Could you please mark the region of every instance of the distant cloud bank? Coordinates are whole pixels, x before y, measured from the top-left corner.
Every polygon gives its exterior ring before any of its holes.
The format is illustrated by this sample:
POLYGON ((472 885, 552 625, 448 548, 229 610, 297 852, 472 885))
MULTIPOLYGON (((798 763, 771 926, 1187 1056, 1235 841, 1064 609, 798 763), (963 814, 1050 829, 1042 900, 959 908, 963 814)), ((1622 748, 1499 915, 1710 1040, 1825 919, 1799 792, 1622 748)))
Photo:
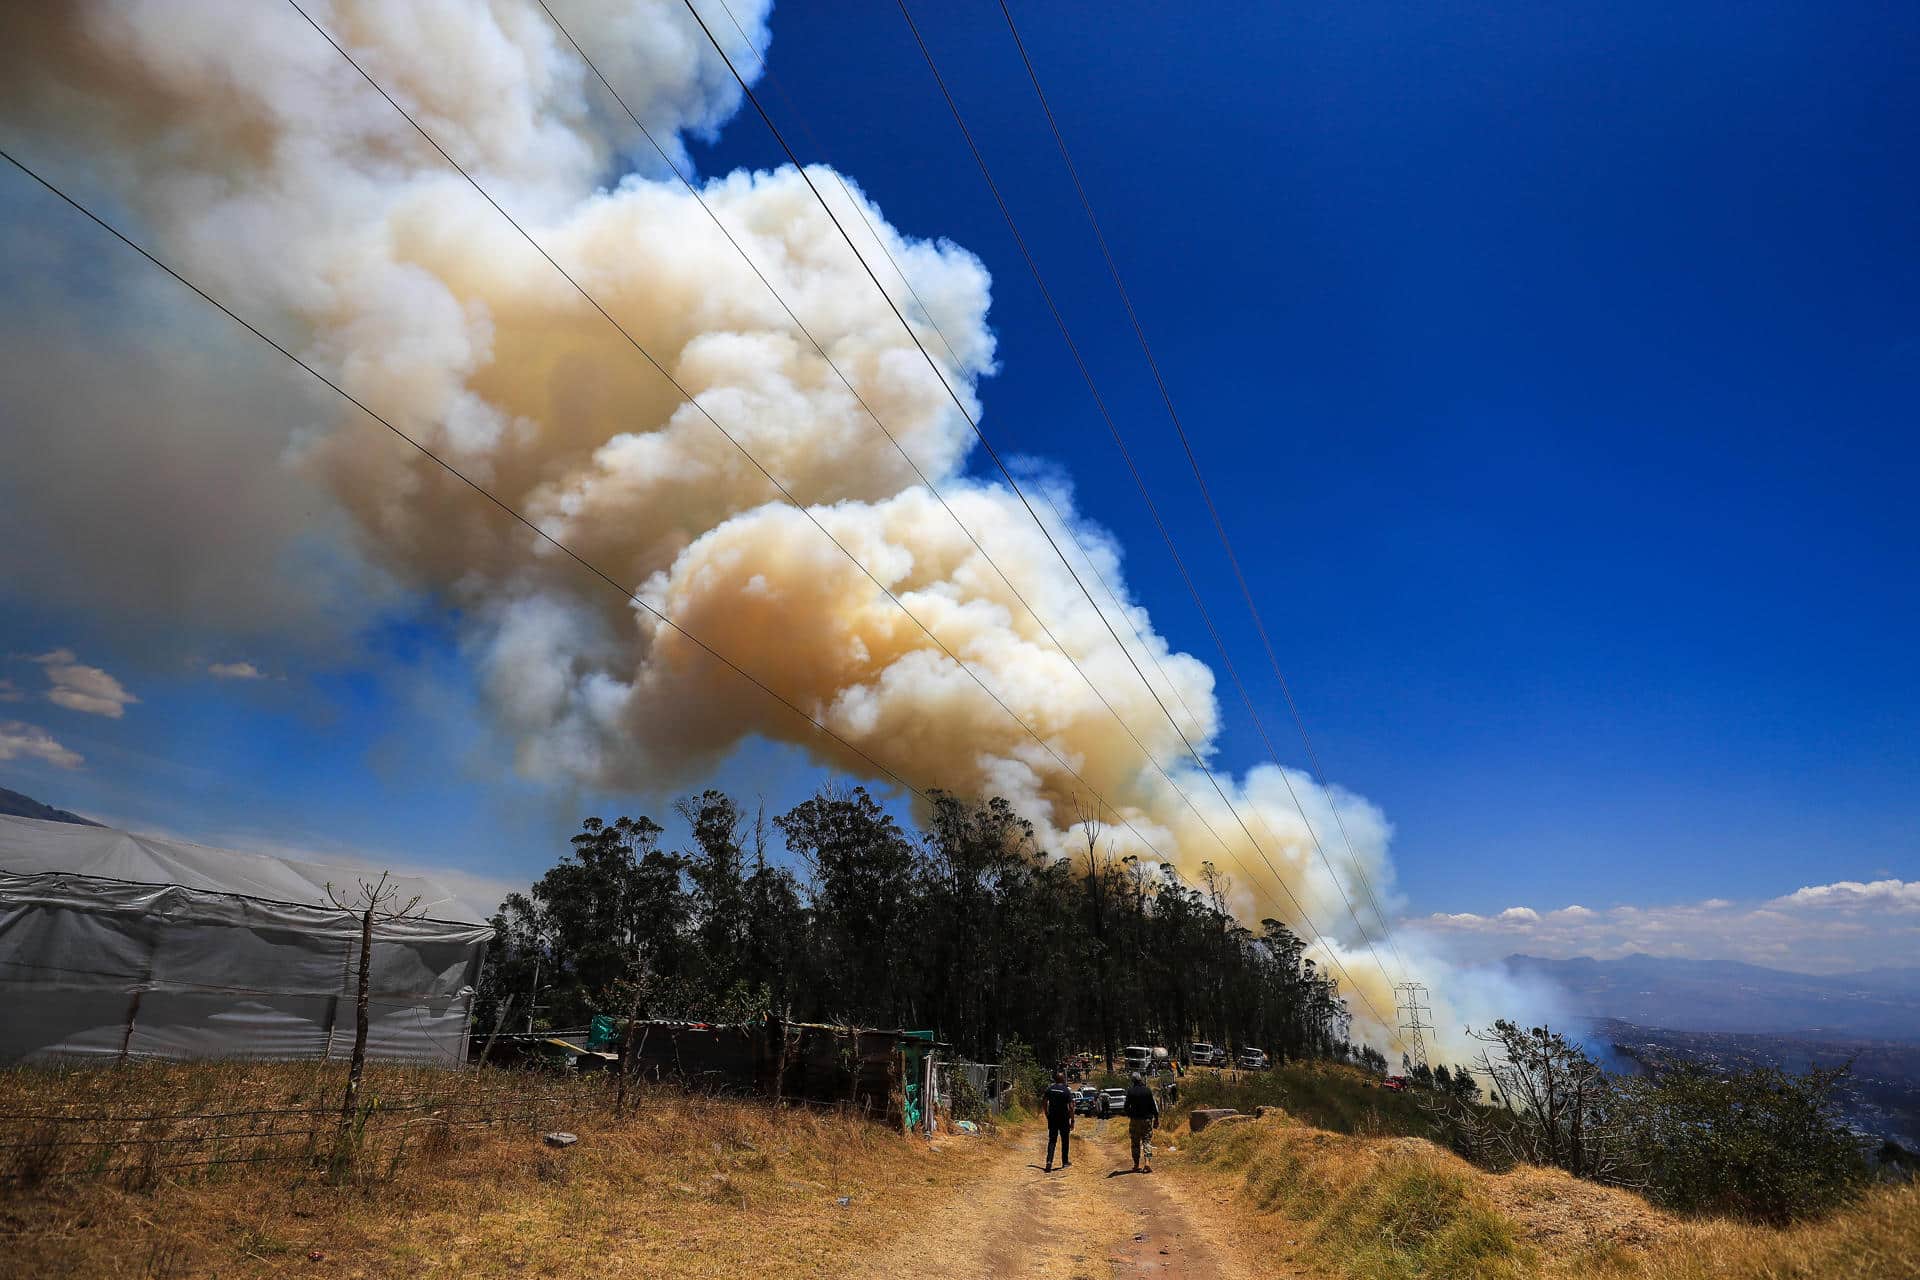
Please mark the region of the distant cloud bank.
POLYGON ((1738 960, 1804 972, 1834 972, 1911 963, 1920 953, 1920 882, 1889 878, 1867 882, 1846 880, 1807 886, 1771 899, 1739 902, 1717 897, 1694 903, 1645 906, 1623 905, 1597 911, 1577 904, 1548 910, 1518 904, 1492 914, 1440 913, 1406 922, 1407 928, 1429 936, 1463 958, 1488 961, 1515 951, 1550 957, 1585 955, 1606 959, 1638 952, 1665 957, 1738 960))
POLYGON ((265 674, 251 662, 242 661, 229 663, 212 663, 206 668, 209 674, 218 679, 247 680, 256 680, 265 678, 265 674))

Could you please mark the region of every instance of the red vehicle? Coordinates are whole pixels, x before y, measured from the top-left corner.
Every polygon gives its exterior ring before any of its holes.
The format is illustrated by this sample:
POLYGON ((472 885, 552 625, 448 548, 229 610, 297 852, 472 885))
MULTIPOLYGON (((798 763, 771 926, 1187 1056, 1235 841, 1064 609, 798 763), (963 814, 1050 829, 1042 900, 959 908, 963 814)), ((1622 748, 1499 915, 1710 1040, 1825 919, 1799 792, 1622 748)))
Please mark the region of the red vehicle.
POLYGON ((1384 1082, 1384 1087, 1392 1091, 1403 1092, 1410 1086, 1407 1078, 1403 1076, 1388 1076, 1384 1082))

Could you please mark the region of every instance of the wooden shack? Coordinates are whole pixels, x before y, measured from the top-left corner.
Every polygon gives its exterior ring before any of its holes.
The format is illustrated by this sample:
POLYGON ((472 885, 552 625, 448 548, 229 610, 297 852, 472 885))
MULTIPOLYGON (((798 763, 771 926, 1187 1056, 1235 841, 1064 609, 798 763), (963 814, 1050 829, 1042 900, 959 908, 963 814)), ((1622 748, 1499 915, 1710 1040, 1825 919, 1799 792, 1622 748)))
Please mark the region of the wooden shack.
MULTIPOLYGON (((754 1094, 785 1103, 850 1109, 896 1127, 913 1128, 920 1123, 919 1097, 928 1076, 927 1062, 938 1049, 931 1032, 873 1029, 798 1022, 770 1017, 754 1023, 722 1024, 652 1020, 638 1022, 632 1029, 630 1070, 638 1077, 679 1084, 691 1090, 723 1094, 754 1094)), ((617 1027, 617 1045, 625 1053, 628 1037, 623 1023, 617 1027)))

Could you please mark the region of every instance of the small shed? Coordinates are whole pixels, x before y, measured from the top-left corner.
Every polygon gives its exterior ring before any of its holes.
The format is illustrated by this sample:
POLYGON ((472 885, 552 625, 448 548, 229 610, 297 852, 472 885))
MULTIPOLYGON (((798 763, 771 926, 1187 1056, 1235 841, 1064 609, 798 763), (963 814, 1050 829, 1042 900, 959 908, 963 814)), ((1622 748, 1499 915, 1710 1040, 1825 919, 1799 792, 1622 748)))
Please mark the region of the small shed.
MULTIPOLYGON (((326 884, 348 891, 367 872, 267 854, 217 848, 92 826, 0 815, 0 1063, 55 1058, 344 1058, 352 1048, 360 919, 327 903, 326 884)), ((437 917, 457 900, 429 880, 399 876, 400 901, 419 895, 424 918, 376 923, 370 964, 369 1054, 377 1058, 455 1066, 465 1059, 472 999, 491 930, 487 925, 437 917)))

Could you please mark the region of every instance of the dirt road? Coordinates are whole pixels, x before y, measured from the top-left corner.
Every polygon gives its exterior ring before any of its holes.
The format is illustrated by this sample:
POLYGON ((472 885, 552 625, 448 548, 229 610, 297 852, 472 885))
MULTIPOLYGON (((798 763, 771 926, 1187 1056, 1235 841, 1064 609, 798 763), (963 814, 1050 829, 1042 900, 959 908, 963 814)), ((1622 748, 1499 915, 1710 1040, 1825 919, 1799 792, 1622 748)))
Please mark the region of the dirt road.
MULTIPOLYGON (((1207 1227, 1205 1216, 1189 1207, 1174 1184, 1160 1174, 1132 1174, 1125 1120, 1082 1119, 1074 1134, 1072 1167, 1044 1172, 1044 1131, 1029 1130, 983 1178, 948 1201, 926 1205, 925 1226, 866 1260, 854 1260, 848 1274, 898 1276, 936 1274, 962 1280, 1032 1277, 1048 1280, 1125 1280, 1148 1276, 1163 1280, 1239 1280, 1252 1274, 1207 1227)), ((1178 1137, 1162 1131, 1161 1143, 1178 1137)))

